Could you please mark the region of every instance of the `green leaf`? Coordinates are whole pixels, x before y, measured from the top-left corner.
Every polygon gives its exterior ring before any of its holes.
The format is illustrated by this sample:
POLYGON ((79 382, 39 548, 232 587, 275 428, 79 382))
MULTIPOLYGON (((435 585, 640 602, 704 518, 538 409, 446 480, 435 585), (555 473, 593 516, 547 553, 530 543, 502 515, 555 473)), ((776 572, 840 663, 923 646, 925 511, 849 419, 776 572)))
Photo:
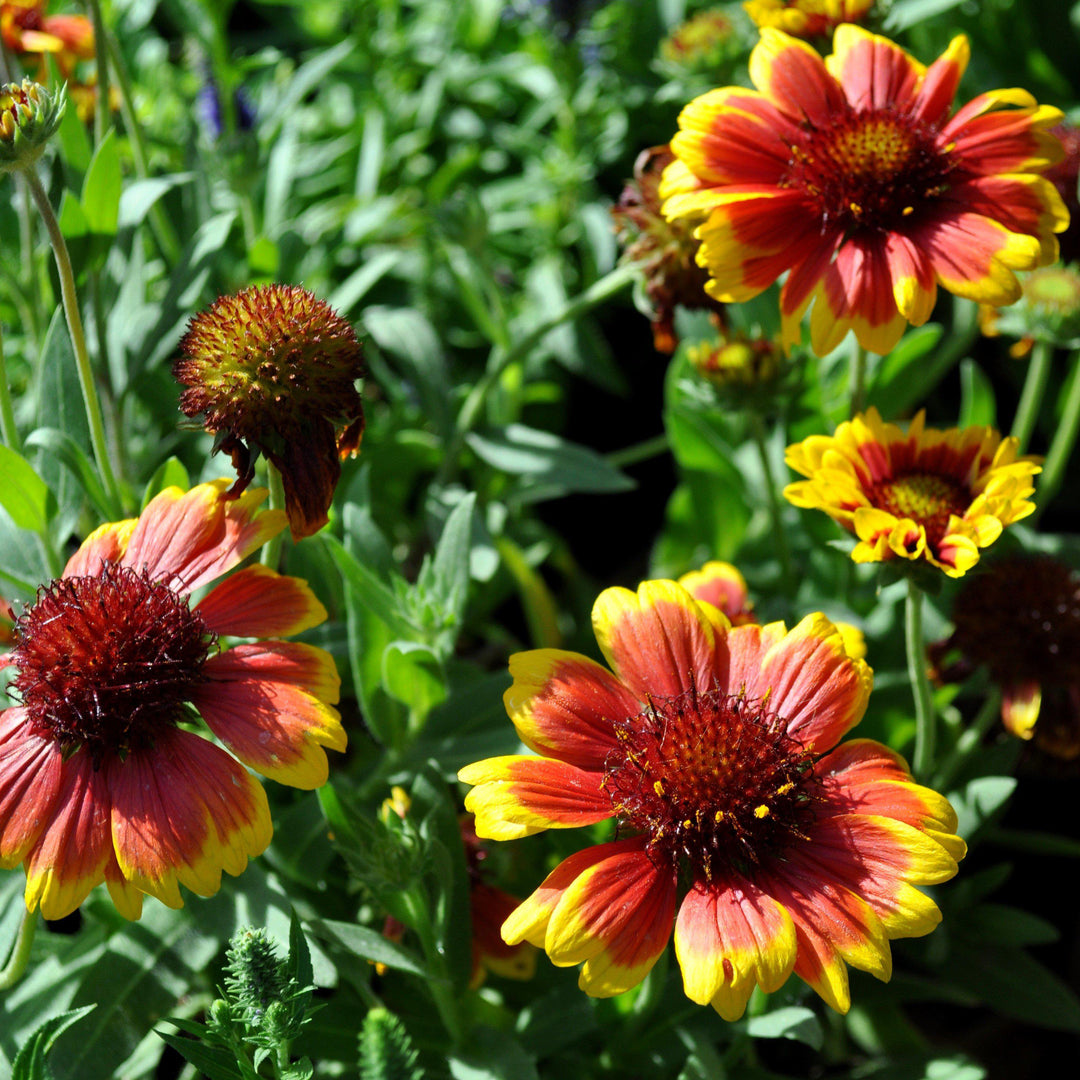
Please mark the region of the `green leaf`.
POLYGON ((448 1062, 451 1077, 455 1080, 539 1080, 535 1061, 509 1033, 479 1026, 470 1033, 468 1050, 449 1057, 448 1062))
POLYGON ((475 493, 468 493, 454 508, 447 519, 437 545, 433 566, 437 595, 446 614, 459 622, 463 614, 468 595, 472 522, 476 498, 475 493))
POLYGON ((6 446, 0 444, 0 505, 7 511, 16 526, 43 535, 50 519, 56 510, 55 501, 49 489, 26 459, 6 446))
POLYGON ((135 180, 122 191, 119 202, 116 229, 121 230, 137 226, 143 222, 156 202, 169 191, 177 187, 191 182, 196 175, 193 171, 135 180))
POLYGON ((360 1080, 424 1080, 424 1073, 416 1064, 418 1054, 408 1033, 400 1019, 383 1007, 377 1007, 369 1010, 364 1019, 358 1042, 358 1063, 360 1080))
POLYGON ((949 799, 957 813, 959 822, 956 833, 968 840, 1001 810, 1014 791, 1017 783, 1016 778, 1004 776, 987 776, 973 779, 960 790, 949 794, 949 799))
POLYGON ((972 426, 994 426, 996 422, 996 402, 993 386, 989 378, 975 361, 966 358, 960 363, 961 401, 958 422, 960 429, 972 426))
POLYGON ((90 232, 104 237, 116 235, 122 186, 122 177, 119 153, 114 128, 110 128, 95 150, 84 180, 81 201, 90 232))
POLYGON ((500 431, 491 431, 484 435, 473 433, 468 436, 468 444, 483 461, 504 472, 526 478, 528 482, 516 493, 520 501, 535 502, 573 492, 605 493, 626 491, 636 486, 632 480, 592 450, 565 440, 554 434, 518 424, 512 424, 500 431))
POLYGON ((964 912, 963 917, 965 922, 964 931, 975 940, 981 940, 1007 946, 1021 946, 1047 944, 1059 940, 1061 934, 1054 925, 1039 917, 1023 910, 995 903, 984 903, 964 912))
MULTIPOLYGON (((87 127, 79 116, 73 102, 69 99, 57 136, 64 161, 72 171, 80 175, 85 173, 92 156, 92 147, 87 131, 87 127)), ((55 63, 50 57, 50 66, 55 63)))
POLYGON ((162 491, 171 486, 176 486, 186 491, 191 485, 189 474, 185 466, 175 456, 171 456, 157 468, 145 488, 140 509, 144 509, 151 500, 162 491))
POLYGON ((415 716, 414 725, 421 723, 434 707, 442 703, 447 698, 447 688, 441 662, 433 651, 426 646, 417 643, 397 641, 391 644, 384 650, 382 658, 383 668, 382 681, 387 693, 407 706, 415 716))
MULTIPOLYGON (((86 213, 79 199, 69 191, 65 190, 62 195, 60 206, 57 217, 63 236, 70 246, 75 241, 88 236, 91 230, 86 213)), ((76 244, 69 253, 77 266, 79 261, 74 257, 80 250, 76 244)))
POLYGON ((940 375, 926 359, 943 336, 943 326, 931 323, 920 328, 909 330, 895 349, 882 359, 868 394, 868 403, 877 406, 886 420, 905 413, 911 405, 922 400, 932 384, 940 375))
POLYGON ((160 1038, 199 1070, 200 1074, 210 1080, 245 1080, 244 1074, 240 1069, 232 1052, 220 1046, 209 1046, 190 1038, 185 1038, 166 1032, 158 1031, 160 1038))
POLYGON ((428 979, 431 975, 423 960, 410 950, 390 941, 380 933, 370 928, 353 923, 333 920, 313 919, 307 923, 308 930, 318 938, 341 946, 351 955, 428 979))
POLYGON ((815 1050, 820 1050, 824 1041, 824 1033, 816 1014, 809 1009, 801 1006, 790 1006, 780 1008, 760 1016, 750 1018, 746 1022, 746 1032, 754 1038, 782 1038, 795 1040, 806 1044, 815 1050))
POLYGON ((324 535, 323 540, 348 587, 353 590, 358 601, 365 605, 397 634, 407 640, 414 640, 420 633, 419 629, 406 617, 397 594, 377 578, 366 566, 357 559, 333 536, 324 535))
POLYGON ((45 450, 64 465, 75 478, 102 518, 107 519, 112 516, 110 503, 94 464, 84 449, 66 432, 54 428, 46 427, 37 429, 26 438, 26 446, 45 450))
POLYGON ((83 1007, 70 1010, 48 1020, 41 1024, 19 1051, 13 1063, 11 1080, 50 1080, 51 1074, 46 1061, 47 1056, 60 1035, 83 1017, 93 1011, 96 1006, 92 1004, 83 1007))

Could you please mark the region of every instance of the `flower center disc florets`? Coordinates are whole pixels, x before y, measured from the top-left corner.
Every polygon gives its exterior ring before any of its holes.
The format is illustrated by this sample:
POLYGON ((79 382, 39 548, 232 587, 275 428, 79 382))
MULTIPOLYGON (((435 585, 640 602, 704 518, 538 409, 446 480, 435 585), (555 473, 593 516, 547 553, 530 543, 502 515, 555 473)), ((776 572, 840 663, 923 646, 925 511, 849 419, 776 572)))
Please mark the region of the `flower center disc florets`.
POLYGON ((180 720, 215 639, 202 618, 173 590, 130 568, 105 563, 99 576, 60 578, 41 588, 34 604, 25 610, 16 623, 17 645, 11 658, 19 671, 12 683, 32 721, 49 732, 67 752, 86 747, 97 767, 107 755, 121 755, 153 743, 154 735, 180 720))
POLYGON ((823 230, 840 225, 847 233, 893 231, 919 206, 937 197, 946 189, 946 179, 953 166, 949 156, 935 148, 935 132, 908 116, 888 108, 859 111, 850 108, 821 128, 806 122, 801 140, 791 145, 789 166, 780 186, 800 188, 820 210, 823 230))
POLYGON ((931 473, 914 472, 878 483, 871 494, 871 502, 899 518, 908 518, 924 526, 928 544, 935 548, 945 535, 951 515, 961 516, 972 501, 972 497, 965 487, 950 478, 931 473))
POLYGON ((691 690, 675 698, 653 698, 643 713, 614 723, 618 744, 609 754, 603 783, 619 821, 648 837, 648 854, 661 865, 687 866, 693 879, 709 881, 729 870, 752 876, 757 868, 782 855, 792 842, 806 836, 820 792, 810 755, 786 732, 786 721, 767 709, 767 701, 717 690, 691 690))

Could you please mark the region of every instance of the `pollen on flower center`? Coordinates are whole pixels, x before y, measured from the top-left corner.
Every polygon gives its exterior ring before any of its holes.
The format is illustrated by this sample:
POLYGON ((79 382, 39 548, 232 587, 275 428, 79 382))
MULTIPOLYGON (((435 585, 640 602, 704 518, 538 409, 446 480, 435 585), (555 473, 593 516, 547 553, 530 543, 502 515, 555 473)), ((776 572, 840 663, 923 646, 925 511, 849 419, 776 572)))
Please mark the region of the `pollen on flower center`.
POLYGON ((899 517, 913 520, 924 526, 928 543, 935 547, 945 535, 951 514, 962 515, 971 502, 972 495, 964 486, 949 478, 931 473, 911 473, 877 484, 869 494, 874 505, 899 517))
POLYGON ((819 793, 811 758, 786 731, 785 720, 767 709, 767 701, 715 690, 691 690, 675 698, 654 698, 642 713, 614 724, 618 743, 609 756, 603 783, 619 821, 647 836, 650 856, 673 867, 686 864, 695 880, 711 880, 729 868, 752 877, 756 868, 782 853, 793 841, 806 835, 819 793))
POLYGON ((156 734, 180 720, 193 687, 200 681, 202 668, 215 639, 200 616, 174 591, 129 568, 106 563, 98 576, 60 578, 40 588, 36 602, 22 613, 16 624, 18 644, 11 657, 18 671, 12 684, 32 720, 50 733, 67 750, 86 748, 97 766, 107 757, 150 745, 156 734))
POLYGON ((894 230, 916 209, 944 192, 952 161, 934 146, 932 131, 890 108, 860 112, 848 108, 826 127, 805 126, 801 140, 790 146, 791 159, 781 186, 800 188, 819 209, 823 227, 841 225, 848 232, 894 230))

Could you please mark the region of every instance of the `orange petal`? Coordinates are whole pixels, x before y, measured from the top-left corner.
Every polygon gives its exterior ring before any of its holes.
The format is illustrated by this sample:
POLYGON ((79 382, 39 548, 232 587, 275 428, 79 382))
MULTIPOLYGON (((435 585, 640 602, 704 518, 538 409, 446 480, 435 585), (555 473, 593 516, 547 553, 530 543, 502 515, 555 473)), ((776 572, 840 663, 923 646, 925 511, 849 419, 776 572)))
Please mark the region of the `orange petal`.
POLYGON ((848 102, 859 111, 885 109, 910 101, 923 77, 924 67, 891 40, 871 33, 853 24, 844 24, 837 27, 833 41, 833 54, 826 58, 825 65, 828 71, 841 85, 848 102))
POLYGON ((760 41, 750 55, 749 72, 752 82, 782 112, 798 123, 806 121, 816 126, 826 126, 845 106, 843 93, 820 56, 811 46, 776 29, 767 27, 761 29, 760 41))
POLYGON ((508 667, 515 683, 504 694, 505 707, 523 743, 542 756, 552 757, 588 770, 602 771, 607 755, 615 744, 612 721, 636 716, 644 706, 605 667, 582 655, 557 649, 542 649, 512 654, 508 667))
POLYGON ((119 870, 128 882, 174 909, 183 905, 179 884, 202 896, 213 895, 219 888, 222 868, 235 876, 243 871, 249 858, 261 853, 270 842, 272 831, 268 804, 262 787, 238 762, 207 740, 180 728, 158 738, 153 748, 132 751, 125 760, 108 765, 109 785, 112 796, 112 838, 119 870))
POLYGON ((287 637, 319 624, 326 619, 328 613, 304 580, 282 575, 266 566, 256 564, 238 571, 216 585, 196 607, 211 631, 217 634, 260 638, 287 637))
POLYGON ((954 99, 961 79, 967 67, 970 57, 970 47, 967 37, 961 34, 953 38, 945 52, 927 68, 923 81, 916 98, 914 113, 926 125, 935 125, 946 117, 954 99))
POLYGON ((9 869, 18 865, 36 841, 49 820, 59 791, 62 767, 62 756, 59 746, 45 734, 32 729, 25 709, 17 707, 0 712, 0 868, 9 869))
POLYGON ((62 577, 79 577, 96 576, 100 573, 103 563, 115 563, 121 560, 138 519, 128 519, 120 522, 102 525, 89 534, 65 566, 62 577))

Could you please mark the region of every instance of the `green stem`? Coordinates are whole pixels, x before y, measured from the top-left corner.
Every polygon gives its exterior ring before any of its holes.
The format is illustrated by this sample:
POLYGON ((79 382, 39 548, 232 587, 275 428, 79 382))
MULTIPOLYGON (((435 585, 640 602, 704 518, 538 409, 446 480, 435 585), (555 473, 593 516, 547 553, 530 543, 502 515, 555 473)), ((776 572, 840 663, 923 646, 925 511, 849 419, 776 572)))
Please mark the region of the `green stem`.
MULTIPOLYGON (((274 509, 283 510, 285 506, 285 497, 283 481, 280 472, 274 464, 267 459, 268 486, 269 494, 268 509, 274 509)), ((275 570, 279 569, 280 556, 287 528, 280 531, 264 545, 260 557, 260 563, 275 570)))
POLYGON ((605 455, 606 463, 615 468, 624 468, 655 457, 668 451, 670 443, 667 433, 661 433, 651 438, 605 455))
POLYGON ((95 147, 100 145, 108 129, 111 117, 109 94, 109 70, 105 29, 99 0, 86 0, 90 13, 93 27, 97 76, 97 101, 94 114, 95 147))
POLYGON ((917 780, 925 780, 929 775, 934 761, 936 737, 936 718, 927 669, 923 635, 922 618, 923 592, 910 578, 906 607, 906 644, 908 673, 914 698, 916 727, 913 772, 917 780))
POLYGON ((1011 433, 1018 441, 1018 453, 1025 453, 1037 420, 1049 378, 1053 349, 1052 345, 1039 340, 1034 346, 1011 433))
POLYGON ((463 1043, 464 1031, 458 1005, 458 1000, 447 976, 443 954, 437 944, 429 916, 429 906, 421 888, 414 887, 406 892, 404 898, 411 917, 412 925, 420 940, 423 951, 434 976, 427 984, 445 1027, 451 1037, 453 1046, 460 1047, 463 1043))
POLYGON ((24 911, 11 953, 6 965, 0 972, 0 992, 7 991, 16 985, 24 975, 29 962, 31 950, 36 930, 38 919, 37 911, 24 911))
POLYGON ((940 791, 947 791, 954 778, 961 770, 972 754, 978 749, 987 733, 999 719, 1001 714, 1001 693, 995 689, 987 697, 973 721, 969 724, 957 740, 951 752, 941 763, 934 776, 933 787, 940 791))
POLYGON ((852 360, 850 376, 850 394, 849 417, 853 417, 865 408, 866 390, 867 351, 862 345, 857 343, 854 356, 852 360))
POLYGON ((1064 477, 1065 470, 1074 447, 1080 427, 1080 352, 1074 355, 1073 369, 1060 423, 1054 436, 1045 460, 1037 491, 1038 503, 1033 520, 1037 521, 1047 505, 1059 491, 1064 477))
POLYGON ((32 171, 24 171, 29 188, 48 231, 60 280, 63 306, 75 356, 79 380, 89 424, 91 443, 113 513, 117 517, 122 516, 122 504, 118 484, 109 457, 101 409, 88 353, 69 252, 52 207, 38 177, 32 171))
POLYGON ((778 495, 777 486, 769 455, 764 424, 759 414, 751 411, 751 428, 762 466, 776 553, 780 563, 782 583, 785 594, 790 595, 794 589, 791 559, 783 518, 783 506, 778 495))
POLYGON ((564 323, 579 318, 615 295, 639 276, 641 268, 635 263, 620 265, 569 301, 552 316, 535 327, 508 350, 493 350, 487 370, 474 385, 463 404, 435 480, 437 484, 444 485, 455 475, 466 437, 478 421, 488 395, 497 384, 506 370, 523 359, 553 330, 564 323))
POLYGON ((16 423, 13 405, 11 397, 11 389, 7 379, 2 333, 0 333, 0 433, 6 446, 17 453, 21 453, 21 442, 16 423))

